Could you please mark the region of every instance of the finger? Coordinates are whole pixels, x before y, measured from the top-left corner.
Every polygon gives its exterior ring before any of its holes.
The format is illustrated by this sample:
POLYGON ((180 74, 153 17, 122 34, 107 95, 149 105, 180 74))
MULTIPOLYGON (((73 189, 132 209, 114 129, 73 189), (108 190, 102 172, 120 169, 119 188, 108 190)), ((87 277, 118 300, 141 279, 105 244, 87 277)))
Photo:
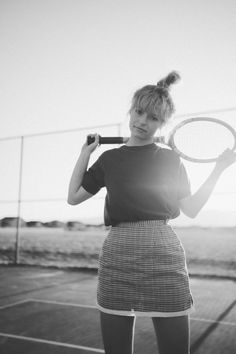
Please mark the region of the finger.
POLYGON ((98 134, 94 133, 93 134, 89 134, 87 137, 87 145, 93 145, 93 144, 98 142, 96 141, 100 139, 99 138, 98 134))
POLYGON ((93 144, 98 145, 99 143, 99 135, 98 134, 94 134, 94 137, 95 139, 93 144))
POLYGON ((229 156, 233 156, 234 154, 234 152, 230 149, 228 148, 222 152, 219 156, 219 158, 224 158, 229 156))
POLYGON ((95 134, 93 135, 94 141, 90 144, 89 145, 92 150, 95 150, 99 145, 99 136, 98 134, 95 134))

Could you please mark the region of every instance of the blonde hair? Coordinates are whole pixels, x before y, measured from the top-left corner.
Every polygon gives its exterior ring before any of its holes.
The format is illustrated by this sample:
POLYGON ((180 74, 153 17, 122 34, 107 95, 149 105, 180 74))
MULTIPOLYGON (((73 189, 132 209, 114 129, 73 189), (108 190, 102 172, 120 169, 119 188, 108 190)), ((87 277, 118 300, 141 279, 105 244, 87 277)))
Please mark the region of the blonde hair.
POLYGON ((159 81, 158 81, 156 85, 147 85, 139 89, 134 93, 131 106, 129 113, 134 109, 139 109, 152 115, 156 116, 160 121, 163 126, 169 119, 175 110, 174 104, 169 92, 170 86, 180 80, 180 75, 176 71, 172 71, 165 77, 159 81))

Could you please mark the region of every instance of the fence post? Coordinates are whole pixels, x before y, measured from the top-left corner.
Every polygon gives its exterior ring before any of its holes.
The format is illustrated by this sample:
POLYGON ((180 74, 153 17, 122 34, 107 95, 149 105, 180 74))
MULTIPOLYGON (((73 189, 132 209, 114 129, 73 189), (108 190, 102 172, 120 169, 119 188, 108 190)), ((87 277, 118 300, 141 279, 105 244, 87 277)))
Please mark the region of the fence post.
POLYGON ((23 163, 24 143, 24 136, 21 136, 20 155, 20 161, 19 176, 18 195, 17 206, 17 220, 16 233, 15 252, 15 264, 19 264, 19 259, 20 253, 19 255, 20 243, 20 226, 21 206, 21 201, 22 181, 23 163))
POLYGON ((122 132, 122 128, 121 130, 122 126, 122 123, 121 123, 117 124, 117 126, 118 130, 117 128, 118 132, 118 136, 121 136, 122 132))

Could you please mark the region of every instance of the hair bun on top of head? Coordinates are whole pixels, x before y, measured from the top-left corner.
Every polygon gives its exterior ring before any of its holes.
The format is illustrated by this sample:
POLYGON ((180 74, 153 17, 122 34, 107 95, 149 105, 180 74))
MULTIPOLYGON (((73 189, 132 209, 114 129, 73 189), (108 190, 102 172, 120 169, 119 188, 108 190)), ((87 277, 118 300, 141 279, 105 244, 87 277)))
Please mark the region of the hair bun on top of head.
POLYGON ((156 86, 159 88, 165 89, 168 90, 171 85, 178 82, 180 80, 180 76, 178 72, 174 71, 171 71, 166 77, 161 80, 157 82, 156 86))

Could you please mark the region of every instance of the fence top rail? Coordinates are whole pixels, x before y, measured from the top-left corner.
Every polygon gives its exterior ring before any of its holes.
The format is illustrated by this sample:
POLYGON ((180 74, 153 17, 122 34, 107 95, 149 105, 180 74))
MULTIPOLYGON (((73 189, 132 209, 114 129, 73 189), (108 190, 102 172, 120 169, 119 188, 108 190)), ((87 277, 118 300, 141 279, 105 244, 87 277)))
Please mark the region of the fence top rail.
MULTIPOLYGON (((40 136, 43 136, 57 134, 69 133, 71 132, 87 130, 97 128, 115 127, 114 126, 118 127, 123 123, 121 122, 116 122, 118 123, 113 123, 100 125, 96 125, 84 127, 74 128, 62 130, 58 130, 45 132, 28 134, 20 135, 16 136, 0 137, 0 141, 12 140, 16 139, 29 138, 40 136)), ((179 119, 192 116, 196 116, 208 114, 212 114, 221 113, 225 112, 236 111, 236 107, 227 107, 229 108, 215 109, 195 112, 189 113, 180 114, 175 116, 176 119, 179 119)))
POLYGON ((183 118, 193 116, 209 115, 221 113, 228 112, 236 111, 236 107, 229 107, 227 108, 215 109, 200 111, 195 112, 191 113, 187 113, 176 115, 175 118, 183 118))
POLYGON ((2 137, 0 137, 0 141, 10 140, 26 138, 30 138, 34 137, 50 135, 59 134, 69 133, 79 131, 87 130, 97 128, 116 127, 120 126, 121 123, 109 123, 111 124, 96 125, 84 127, 74 128, 62 130, 58 130, 45 132, 28 134, 16 136, 2 137))
MULTIPOLYGON (((43 202, 41 203, 56 202, 66 202, 66 197, 60 197, 56 198, 35 198, 21 199, 21 203, 38 203, 43 202)), ((15 199, 9 199, 1 200, 0 198, 0 204, 17 204, 19 200, 15 199)), ((216 196, 229 195, 235 195, 236 193, 236 192, 232 191, 228 191, 226 192, 214 192, 215 197, 216 196)), ((91 201, 100 199, 104 199, 104 196, 102 195, 95 195, 91 201)))

